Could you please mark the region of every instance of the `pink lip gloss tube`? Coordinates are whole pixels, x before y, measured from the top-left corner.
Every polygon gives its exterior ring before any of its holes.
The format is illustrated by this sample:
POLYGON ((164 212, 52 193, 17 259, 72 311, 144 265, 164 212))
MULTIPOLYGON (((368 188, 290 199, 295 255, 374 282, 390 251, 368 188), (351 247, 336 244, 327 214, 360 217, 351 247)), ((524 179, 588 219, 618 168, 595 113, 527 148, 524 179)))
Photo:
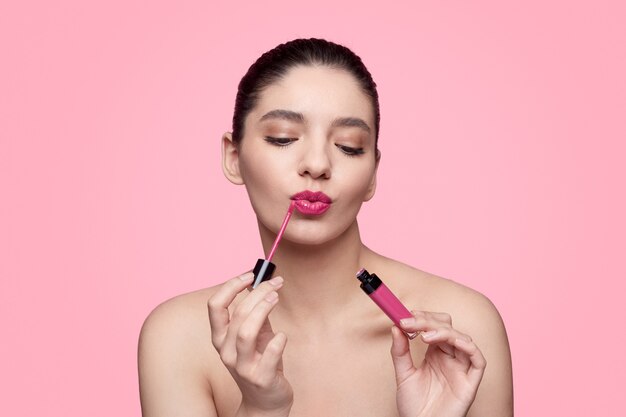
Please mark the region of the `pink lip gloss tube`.
POLYGON ((361 282, 360 287, 383 311, 394 323, 394 324, 404 332, 409 339, 414 339, 418 333, 409 333, 403 330, 400 325, 400 319, 412 317, 411 313, 380 279, 376 274, 370 274, 363 268, 357 273, 357 277, 361 282))

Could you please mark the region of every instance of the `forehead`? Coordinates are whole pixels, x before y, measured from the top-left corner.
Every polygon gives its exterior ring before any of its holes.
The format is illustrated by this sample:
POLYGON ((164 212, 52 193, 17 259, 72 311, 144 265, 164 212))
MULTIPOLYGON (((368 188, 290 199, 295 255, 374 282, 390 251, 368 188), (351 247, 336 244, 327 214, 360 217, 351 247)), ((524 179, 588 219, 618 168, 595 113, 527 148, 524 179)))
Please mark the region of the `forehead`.
POLYGON ((276 81, 261 92, 258 102, 251 114, 256 122, 263 114, 276 109, 285 109, 303 114, 310 121, 328 122, 339 117, 351 117, 364 119, 373 130, 374 113, 371 98, 364 93, 354 76, 345 70, 331 68, 323 66, 298 66, 289 70, 284 77, 276 81))

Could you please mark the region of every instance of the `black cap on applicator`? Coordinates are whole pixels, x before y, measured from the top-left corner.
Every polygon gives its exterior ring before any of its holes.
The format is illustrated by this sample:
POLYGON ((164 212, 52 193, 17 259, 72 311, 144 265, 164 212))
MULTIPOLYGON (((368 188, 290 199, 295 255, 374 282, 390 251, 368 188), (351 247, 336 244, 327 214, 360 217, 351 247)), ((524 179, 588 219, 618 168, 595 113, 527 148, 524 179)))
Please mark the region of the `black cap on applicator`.
POLYGON ((265 259, 258 259, 255 266, 253 270, 254 275, 254 279, 252 287, 255 288, 262 282, 271 279, 273 273, 276 267, 276 265, 270 261, 265 259))
POLYGON ((368 295, 374 292, 382 283, 379 277, 375 274, 369 274, 365 268, 362 268, 356 275, 361 282, 360 286, 368 295))

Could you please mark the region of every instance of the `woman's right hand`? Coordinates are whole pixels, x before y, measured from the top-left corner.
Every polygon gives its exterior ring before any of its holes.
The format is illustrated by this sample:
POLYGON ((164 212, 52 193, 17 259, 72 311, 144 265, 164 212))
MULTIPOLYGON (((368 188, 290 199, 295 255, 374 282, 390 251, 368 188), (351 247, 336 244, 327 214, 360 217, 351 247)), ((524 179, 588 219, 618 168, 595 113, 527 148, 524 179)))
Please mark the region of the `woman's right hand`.
POLYGON ((230 314, 228 309, 236 296, 251 285, 253 277, 252 271, 225 282, 222 286, 208 301, 208 310, 213 344, 219 354, 221 359, 235 380, 242 394, 242 402, 237 416, 287 416, 293 403, 293 389, 283 374, 282 357, 287 340, 285 333, 274 333, 267 317, 278 301, 278 289, 282 288, 283 278, 277 277, 262 283, 255 289, 249 292, 230 314))

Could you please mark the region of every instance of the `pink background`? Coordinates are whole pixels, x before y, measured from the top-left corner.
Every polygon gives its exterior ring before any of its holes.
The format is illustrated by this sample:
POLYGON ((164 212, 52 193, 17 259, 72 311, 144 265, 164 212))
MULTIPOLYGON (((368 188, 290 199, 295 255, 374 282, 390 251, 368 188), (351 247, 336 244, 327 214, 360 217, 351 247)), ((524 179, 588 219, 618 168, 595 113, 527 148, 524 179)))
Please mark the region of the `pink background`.
POLYGON ((127 416, 140 414, 136 370, 136 343, 141 324, 153 307, 169 297, 217 283, 252 267, 261 252, 255 220, 243 188, 230 185, 220 171, 219 138, 230 126, 237 82, 255 58, 278 43, 297 37, 323 37, 345 44, 362 56, 379 85, 382 110, 380 146, 383 154, 377 197, 362 210, 360 222, 365 243, 381 253, 480 290, 498 306, 508 328, 514 364, 516 411, 519 416, 622 416, 624 361, 625 197, 626 81, 626 8, 621 1, 420 1, 370 6, 357 1, 276 2, 176 1, 74 1, 5 1, 0 6, 0 180, 2 201, 0 205, 0 416, 127 416))

